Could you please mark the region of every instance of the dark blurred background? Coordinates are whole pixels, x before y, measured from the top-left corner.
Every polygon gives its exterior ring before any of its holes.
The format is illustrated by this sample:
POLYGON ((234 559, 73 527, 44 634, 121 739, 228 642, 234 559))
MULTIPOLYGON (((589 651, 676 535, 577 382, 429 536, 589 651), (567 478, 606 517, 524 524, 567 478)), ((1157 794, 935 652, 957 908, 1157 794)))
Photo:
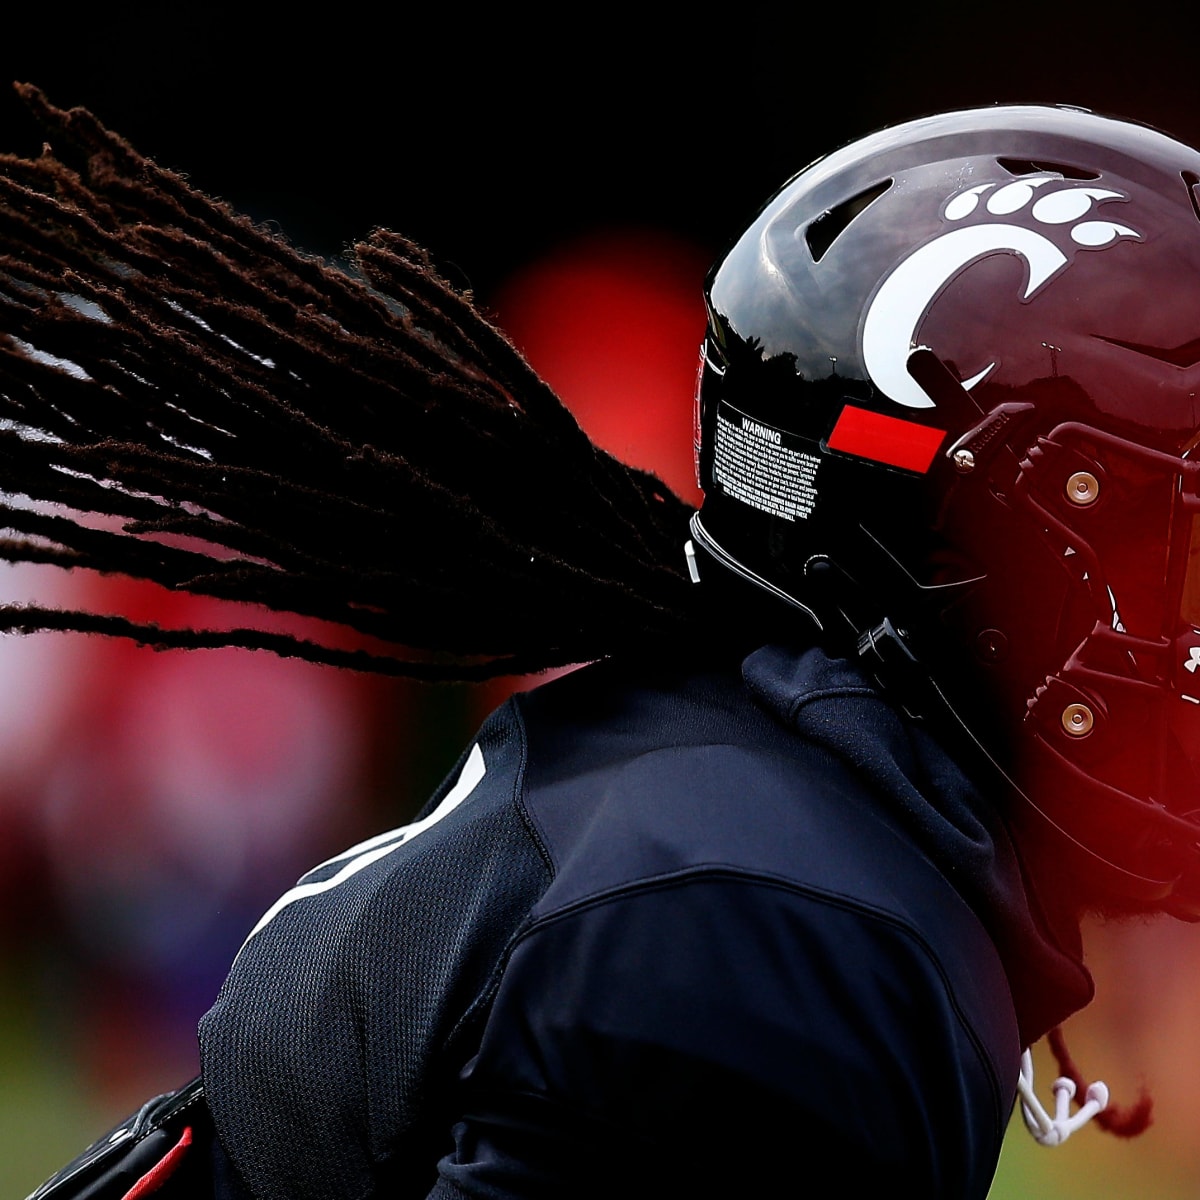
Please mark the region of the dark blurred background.
MULTIPOLYGON (((321 6, 114 4, 84 8, 9 4, 0 27, 0 79, 35 82, 59 106, 83 105, 145 152, 311 251, 334 259, 377 224, 422 241, 455 279, 471 286, 598 440, 690 495, 690 388, 702 326, 701 286, 705 269, 772 190, 817 155, 880 125, 947 107, 1024 100, 1064 102, 1138 118, 1200 143, 1195 16, 1184 8, 1074 4, 926 4, 915 6, 719 5, 711 9, 613 5, 478 9, 464 5, 321 6)), ((355 839, 407 819, 506 686, 421 688, 234 652, 162 655, 78 637, 0 641, 0 1195, 18 1197, 147 1095, 179 1083, 196 1068, 193 1033, 246 929, 299 872, 355 839)), ((1107 1075, 1119 1099, 1146 1081, 1160 1101, 1158 1124, 1133 1147, 1091 1132, 1054 1155, 1010 1139, 995 1198, 1054 1188, 1056 1194, 1194 1196, 1200 1164, 1200 1123, 1187 1082, 1199 1061, 1200 933, 1158 923, 1147 929, 1099 927, 1090 933, 1102 999, 1068 1031, 1085 1072, 1107 1075)), ((0 575, 0 597, 83 602, 115 583, 9 570, 0 575)), ((0 86, 0 150, 35 153, 41 139, 8 89, 0 86)), ((131 597, 157 617, 165 599, 131 597)))
MULTIPOLYGON (((522 263, 594 228, 627 225, 669 231, 715 253, 739 229, 766 194, 813 157, 881 124, 951 106, 1019 100, 1064 102, 1139 117, 1189 140, 1200 140, 1196 95, 1195 17, 1165 6, 1015 3, 975 5, 928 0, 920 5, 716 5, 709 11, 614 4, 543 9, 453 5, 329 6, 219 5, 8 6, 0 54, 5 76, 36 82, 61 106, 83 104, 145 151, 254 215, 273 220, 311 251, 332 253, 380 222, 399 228, 456 264, 484 295, 522 263)), ((31 146, 11 97, 4 96, 0 114, 7 147, 31 146)))

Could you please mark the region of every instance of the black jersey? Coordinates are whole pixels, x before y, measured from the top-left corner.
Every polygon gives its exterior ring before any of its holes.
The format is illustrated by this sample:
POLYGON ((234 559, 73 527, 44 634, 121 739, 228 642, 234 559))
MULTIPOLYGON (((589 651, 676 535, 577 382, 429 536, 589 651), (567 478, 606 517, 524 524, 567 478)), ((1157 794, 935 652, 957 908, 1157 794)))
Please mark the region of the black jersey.
POLYGON ((205 1083, 231 1176, 223 1189, 263 1200, 388 1197, 656 1196, 732 1186, 757 1196, 830 1163, 841 1188, 897 1186, 929 1198, 986 1197, 1013 1101, 1021 1048, 1090 997, 1090 981, 1072 953, 1061 951, 1034 915, 1001 821, 933 741, 900 717, 848 663, 767 647, 733 671, 680 672, 601 664, 514 698, 495 712, 419 820, 320 865, 271 908, 248 938, 200 1032, 205 1083))

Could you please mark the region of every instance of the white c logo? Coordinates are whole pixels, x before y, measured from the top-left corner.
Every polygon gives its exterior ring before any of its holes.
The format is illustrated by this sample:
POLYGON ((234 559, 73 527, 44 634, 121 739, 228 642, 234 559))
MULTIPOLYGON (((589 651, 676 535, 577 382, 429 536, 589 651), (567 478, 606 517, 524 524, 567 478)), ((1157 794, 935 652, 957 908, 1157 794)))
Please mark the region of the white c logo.
MULTIPOLYGON (((1005 252, 1021 255, 1029 266, 1029 276, 1021 299, 1028 299, 1068 262, 1067 256, 1050 240, 1036 232, 1015 225, 999 223, 959 228, 918 249, 886 278, 870 304, 863 327, 863 353, 865 367, 873 383, 891 400, 911 408, 932 407, 934 403, 909 375, 906 364, 914 345, 915 333, 927 309, 945 284, 972 262, 991 254, 1005 252)), ((996 364, 990 362, 963 384, 968 390, 982 380, 996 364)))
MULTIPOLYGON (((863 327, 863 360, 871 381, 891 400, 911 408, 932 407, 934 403, 908 374, 907 365, 921 321, 941 289, 970 264, 994 253, 1012 253, 1024 258, 1029 272, 1022 298, 1026 301, 1070 261, 1050 239, 1028 228, 1003 221, 960 227, 921 247, 886 277, 869 305, 863 327)), ((1127 199, 1122 193, 1103 188, 1070 186, 1059 176, 1043 174, 1011 182, 997 188, 991 183, 971 187, 950 199, 943 213, 948 220, 963 220, 982 208, 990 217, 1008 217, 1028 207, 1028 216, 1041 225, 1062 228, 1081 249, 1102 249, 1124 238, 1141 238, 1135 229, 1104 219, 1081 220, 1100 204, 1127 199)), ((993 360, 962 383, 967 390, 979 383, 996 365, 993 360)))

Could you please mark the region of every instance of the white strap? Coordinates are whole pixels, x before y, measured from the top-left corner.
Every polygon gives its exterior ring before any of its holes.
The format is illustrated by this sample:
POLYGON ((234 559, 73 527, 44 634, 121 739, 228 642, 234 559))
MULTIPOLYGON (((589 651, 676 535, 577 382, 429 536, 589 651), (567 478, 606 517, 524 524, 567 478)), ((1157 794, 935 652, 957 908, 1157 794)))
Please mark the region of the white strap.
POLYGON ((1109 1090, 1103 1082, 1097 1081, 1089 1085, 1085 1097, 1085 1102, 1074 1115, 1070 1115, 1070 1102, 1074 1097, 1076 1089, 1074 1082, 1066 1077, 1057 1077, 1052 1086, 1055 1098, 1055 1115, 1052 1119, 1033 1091, 1033 1066, 1031 1053, 1028 1049, 1022 1055, 1017 1086, 1025 1124, 1038 1143, 1047 1146, 1059 1146, 1107 1106, 1109 1099, 1109 1090))

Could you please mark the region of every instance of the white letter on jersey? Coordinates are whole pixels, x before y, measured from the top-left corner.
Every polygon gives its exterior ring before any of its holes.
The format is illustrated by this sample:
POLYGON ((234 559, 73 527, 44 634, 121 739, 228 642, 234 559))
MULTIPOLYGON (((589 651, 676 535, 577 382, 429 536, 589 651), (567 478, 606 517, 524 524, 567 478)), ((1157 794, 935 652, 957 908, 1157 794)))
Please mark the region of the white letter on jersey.
POLYGON ((443 819, 471 794, 485 776, 485 765, 480 746, 475 744, 457 780, 434 810, 423 819, 373 837, 330 859, 312 870, 317 871, 343 860, 347 860, 342 868, 327 879, 309 883, 301 882, 280 897, 266 912, 246 938, 243 947, 284 909, 296 901, 325 892, 339 885, 368 866, 384 857, 443 819))

